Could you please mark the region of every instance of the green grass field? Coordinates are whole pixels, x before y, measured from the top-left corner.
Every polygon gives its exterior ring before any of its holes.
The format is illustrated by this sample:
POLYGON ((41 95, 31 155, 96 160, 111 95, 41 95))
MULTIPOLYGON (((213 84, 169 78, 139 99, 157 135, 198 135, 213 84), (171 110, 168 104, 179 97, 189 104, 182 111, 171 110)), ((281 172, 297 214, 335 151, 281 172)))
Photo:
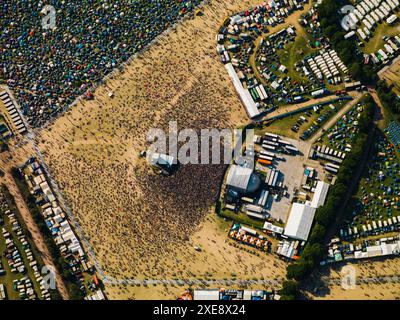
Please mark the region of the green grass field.
POLYGON ((382 119, 379 121, 378 122, 378 128, 381 130, 387 128, 390 122, 396 120, 396 118, 391 111, 386 108, 381 108, 382 115, 382 119))

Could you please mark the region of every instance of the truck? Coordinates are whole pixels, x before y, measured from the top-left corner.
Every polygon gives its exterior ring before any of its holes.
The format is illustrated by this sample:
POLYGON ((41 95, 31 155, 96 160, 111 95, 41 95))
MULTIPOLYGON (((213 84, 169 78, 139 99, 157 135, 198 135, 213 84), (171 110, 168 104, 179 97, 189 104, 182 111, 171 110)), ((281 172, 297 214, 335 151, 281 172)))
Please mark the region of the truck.
POLYGON ((288 145, 290 146, 285 146, 285 149, 291 153, 295 153, 294 154, 299 152, 299 151, 296 147, 292 146, 288 145))
POLYGON ((268 145, 264 145, 263 143, 262 147, 267 150, 276 151, 276 147, 274 146, 268 145))
POLYGON ((293 98, 293 102, 296 103, 301 102, 305 99, 304 98, 303 96, 296 96, 293 98))
POLYGON ((318 90, 311 92, 311 94, 314 98, 323 96, 329 93, 329 91, 325 89, 321 89, 319 90, 318 90))
POLYGON ((331 173, 337 174, 338 172, 338 170, 334 168, 328 167, 330 166, 325 166, 325 170, 331 173))
POLYGON ((260 164, 268 166, 272 165, 272 162, 268 160, 265 160, 260 158, 257 160, 260 164))
POLYGON ((340 166, 337 165, 329 162, 329 163, 326 164, 327 167, 330 167, 338 170, 339 168, 340 170, 340 166))
POLYGON ((266 132, 265 135, 264 133, 265 138, 269 139, 274 138, 278 139, 280 137, 276 134, 274 134, 266 132))
POLYGON ((273 153, 262 150, 260 152, 261 155, 268 156, 273 157, 271 158, 275 157, 275 154, 273 153))
POLYGON ((274 159, 273 157, 260 154, 258 157, 260 159, 272 162, 274 159))

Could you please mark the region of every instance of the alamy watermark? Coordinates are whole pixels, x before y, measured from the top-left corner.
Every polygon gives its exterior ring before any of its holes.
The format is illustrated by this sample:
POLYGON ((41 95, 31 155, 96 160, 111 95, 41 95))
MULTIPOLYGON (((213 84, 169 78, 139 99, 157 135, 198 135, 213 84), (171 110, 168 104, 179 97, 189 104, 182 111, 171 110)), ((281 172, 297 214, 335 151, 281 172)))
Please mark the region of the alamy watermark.
POLYGON ((341 285, 344 290, 356 289, 357 275, 356 269, 352 266, 348 265, 342 268, 340 273, 342 277, 341 278, 341 285))
MULTIPOLYGON (((178 130, 178 125, 175 120, 169 123, 169 128, 168 133, 161 129, 151 128, 147 134, 147 142, 151 144, 147 151, 147 154, 163 154, 168 155, 173 163, 188 164, 230 164, 232 160, 240 157, 245 149, 252 145, 254 137, 254 129, 200 129, 202 130, 186 129, 178 130)), ((253 161, 254 153, 249 153, 245 155, 248 161, 253 161)))
POLYGON ((46 30, 55 30, 56 28, 56 11, 54 7, 55 6, 47 5, 43 7, 40 13, 43 15, 41 23, 42 24, 42 28, 46 30))
POLYGON ((53 266, 49 265, 46 265, 42 267, 41 272, 43 280, 42 279, 41 284, 45 289, 50 290, 54 290, 56 289, 55 270, 53 266))
POLYGON ((353 30, 357 29, 357 21, 354 15, 355 7, 351 5, 346 5, 340 9, 340 11, 344 16, 341 21, 341 25, 344 30, 346 31, 353 30))

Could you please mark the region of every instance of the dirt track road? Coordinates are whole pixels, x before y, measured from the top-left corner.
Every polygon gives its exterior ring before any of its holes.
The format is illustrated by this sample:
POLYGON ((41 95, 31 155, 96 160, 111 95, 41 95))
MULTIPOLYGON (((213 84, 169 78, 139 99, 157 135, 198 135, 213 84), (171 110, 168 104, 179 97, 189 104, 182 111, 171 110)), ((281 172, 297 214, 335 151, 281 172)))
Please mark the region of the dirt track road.
POLYGON ((358 95, 353 98, 355 99, 351 101, 344 106, 338 113, 322 126, 319 130, 309 141, 313 145, 325 132, 327 130, 330 128, 345 114, 361 99, 363 93, 359 93, 358 95))
MULTIPOLYGON (((280 107, 274 111, 268 114, 263 120, 267 120, 279 116, 284 116, 285 114, 289 114, 298 110, 301 109, 305 108, 309 106, 318 104, 319 103, 323 103, 338 98, 338 96, 334 95, 331 95, 316 99, 314 99, 310 100, 302 103, 284 106, 280 107)), ((353 99, 357 97, 359 93, 356 91, 352 91, 347 93, 347 94, 353 98, 353 99)))

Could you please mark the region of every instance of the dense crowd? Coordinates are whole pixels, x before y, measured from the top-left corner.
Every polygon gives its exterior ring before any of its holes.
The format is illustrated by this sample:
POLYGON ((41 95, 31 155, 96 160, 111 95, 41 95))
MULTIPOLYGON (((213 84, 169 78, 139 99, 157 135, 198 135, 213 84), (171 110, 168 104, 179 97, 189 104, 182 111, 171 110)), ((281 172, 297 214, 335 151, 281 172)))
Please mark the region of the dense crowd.
POLYGON ((91 96, 90 88, 135 53, 139 51, 186 13, 192 10, 202 0, 117 0, 113 1, 101 0, 75 0, 61 1, 9 0, 0 3, 1 16, 0 25, 0 80, 14 89, 23 113, 33 127, 39 127, 83 94, 91 96), (42 28, 43 15, 41 11, 45 5, 53 5, 56 11, 56 26, 54 30, 42 28))

